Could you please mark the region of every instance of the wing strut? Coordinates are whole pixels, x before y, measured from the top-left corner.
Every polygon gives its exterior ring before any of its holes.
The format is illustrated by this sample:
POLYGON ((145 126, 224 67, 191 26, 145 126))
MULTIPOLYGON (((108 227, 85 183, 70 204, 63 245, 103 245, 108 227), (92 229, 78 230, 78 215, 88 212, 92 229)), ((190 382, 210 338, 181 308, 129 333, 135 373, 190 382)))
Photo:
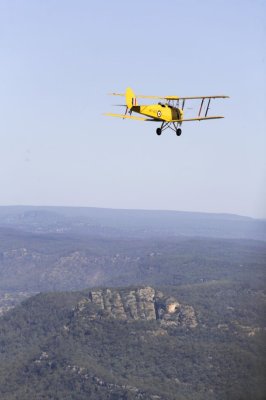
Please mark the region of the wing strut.
POLYGON ((204 98, 202 98, 202 99, 199 111, 198 116, 199 117, 200 117, 203 105, 204 101, 204 98))
POLYGON ((208 103, 205 114, 205 117, 207 117, 208 111, 210 107, 209 108, 211 99, 210 97, 208 103))

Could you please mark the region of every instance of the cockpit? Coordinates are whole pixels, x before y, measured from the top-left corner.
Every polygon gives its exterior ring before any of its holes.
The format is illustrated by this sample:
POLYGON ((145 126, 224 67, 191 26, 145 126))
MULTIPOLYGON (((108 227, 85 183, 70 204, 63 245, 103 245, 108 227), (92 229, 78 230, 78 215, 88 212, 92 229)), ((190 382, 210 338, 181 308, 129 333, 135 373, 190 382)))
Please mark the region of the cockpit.
POLYGON ((159 105, 162 107, 168 107, 172 109, 173 108, 175 108, 173 106, 167 103, 166 104, 161 102, 158 102, 158 106, 159 105))

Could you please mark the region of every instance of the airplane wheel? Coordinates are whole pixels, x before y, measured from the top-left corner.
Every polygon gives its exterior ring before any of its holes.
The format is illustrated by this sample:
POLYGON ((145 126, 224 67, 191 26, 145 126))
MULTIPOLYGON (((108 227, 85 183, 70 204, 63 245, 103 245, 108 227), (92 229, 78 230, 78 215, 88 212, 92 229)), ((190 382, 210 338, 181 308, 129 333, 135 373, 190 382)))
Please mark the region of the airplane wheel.
POLYGON ((161 135, 162 131, 161 128, 157 128, 156 130, 156 134, 159 135, 161 135))
POLYGON ((176 131, 176 135, 179 136, 181 135, 182 131, 179 127, 176 131))

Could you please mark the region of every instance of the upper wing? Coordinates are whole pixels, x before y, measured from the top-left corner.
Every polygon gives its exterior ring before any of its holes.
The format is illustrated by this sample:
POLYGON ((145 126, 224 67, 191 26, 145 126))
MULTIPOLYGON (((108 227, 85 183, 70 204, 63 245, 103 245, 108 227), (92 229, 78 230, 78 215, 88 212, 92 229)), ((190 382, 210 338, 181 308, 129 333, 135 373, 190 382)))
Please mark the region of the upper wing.
POLYGON ((103 115, 109 116, 121 118, 126 119, 124 118, 130 119, 144 121, 160 121, 159 119, 147 118, 140 117, 127 115, 123 114, 106 113, 103 115))
POLYGON ((165 97, 159 96, 150 96, 140 95, 136 95, 137 98, 163 99, 166 100, 185 100, 192 99, 190 100, 197 99, 205 99, 224 98, 229 98, 229 96, 221 95, 200 96, 178 97, 180 96, 163 96, 165 97))
MULTIPOLYGON (((139 98, 155 99, 172 100, 187 100, 202 99, 206 99, 225 98, 229 98, 229 96, 223 95, 197 96, 180 97, 178 96, 151 96, 141 95, 137 95, 134 97, 139 98)), ((119 96, 125 96, 125 94, 117 93, 110 93, 110 95, 119 96)))
MULTIPOLYGON (((200 96, 184 97, 175 98, 178 99, 182 100, 193 99, 207 99, 224 98, 229 98, 229 96, 223 95, 211 95, 209 96, 200 96)), ((167 99, 171 99, 169 96, 167 99)))

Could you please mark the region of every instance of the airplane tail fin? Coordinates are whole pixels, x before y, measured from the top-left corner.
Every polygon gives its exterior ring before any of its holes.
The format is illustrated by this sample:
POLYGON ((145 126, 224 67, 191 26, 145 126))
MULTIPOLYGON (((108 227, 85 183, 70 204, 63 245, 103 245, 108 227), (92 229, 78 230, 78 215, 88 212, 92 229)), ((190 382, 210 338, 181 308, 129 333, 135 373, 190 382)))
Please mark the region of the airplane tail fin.
POLYGON ((126 104, 128 109, 130 110, 133 106, 137 106, 137 100, 134 93, 131 88, 127 88, 126 91, 125 98, 126 96, 126 104))

